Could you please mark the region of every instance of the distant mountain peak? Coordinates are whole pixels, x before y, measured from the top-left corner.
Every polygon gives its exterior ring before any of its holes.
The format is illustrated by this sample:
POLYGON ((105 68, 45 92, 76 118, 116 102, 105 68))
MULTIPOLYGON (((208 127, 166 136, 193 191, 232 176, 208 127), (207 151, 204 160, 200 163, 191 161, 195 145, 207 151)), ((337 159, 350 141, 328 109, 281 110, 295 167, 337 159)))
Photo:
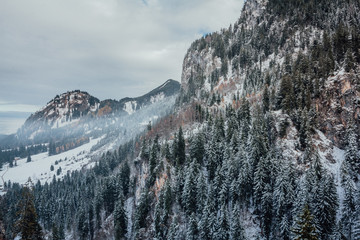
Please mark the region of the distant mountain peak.
POLYGON ((46 138, 48 133, 57 129, 60 129, 66 126, 69 129, 85 122, 93 118, 102 118, 110 115, 123 114, 130 115, 147 106, 154 104, 167 98, 176 95, 180 89, 180 83, 174 80, 170 79, 158 87, 140 97, 132 98, 127 97, 117 101, 118 100, 107 99, 102 101, 85 91, 77 90, 68 91, 64 93, 57 95, 52 99, 41 109, 30 116, 18 133, 18 137, 30 140, 34 140, 37 136, 41 135, 46 138))
POLYGON ((46 123, 50 128, 54 128, 62 127, 69 124, 74 120, 92 113, 95 113, 98 109, 100 101, 86 92, 78 90, 69 91, 56 96, 51 100, 41 109, 30 116, 25 122, 25 126, 29 126, 34 124, 37 125, 36 121, 37 122, 46 123))

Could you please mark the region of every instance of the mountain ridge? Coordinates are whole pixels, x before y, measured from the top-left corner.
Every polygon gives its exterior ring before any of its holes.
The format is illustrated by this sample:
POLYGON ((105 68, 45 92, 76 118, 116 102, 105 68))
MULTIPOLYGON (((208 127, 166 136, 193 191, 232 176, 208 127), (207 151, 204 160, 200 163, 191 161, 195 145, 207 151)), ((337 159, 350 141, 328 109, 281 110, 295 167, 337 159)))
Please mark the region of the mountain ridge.
MULTIPOLYGON (((229 27, 195 40, 185 55, 181 82, 182 86, 176 101, 176 106, 155 124, 148 124, 146 130, 132 140, 126 133, 134 126, 116 132, 111 128, 99 143, 102 155, 97 157, 92 168, 67 174, 62 181, 53 181, 49 184, 34 186, 35 202, 39 208, 39 221, 46 230, 47 236, 59 229, 67 239, 216 239, 246 240, 251 239, 360 239, 360 169, 359 132, 360 96, 359 21, 346 21, 360 15, 360 1, 314 1, 248 0, 245 4, 239 20, 229 27), (127 142, 113 151, 106 151, 121 135, 127 142), (54 206, 50 215, 46 206, 54 206), (307 18, 308 13, 315 13, 307 18)), ((6 196, 3 209, 9 237, 12 233, 11 227, 18 218, 10 209, 15 209, 20 190, 15 184, 6 196)), ((128 114, 129 120, 125 125, 133 123, 137 114, 128 114)), ((104 127, 113 120, 104 118, 104 127)))
POLYGON ((10 135, 3 137, 4 141, 0 141, 0 145, 6 146, 6 142, 18 145, 22 142, 28 142, 29 145, 34 139, 36 143, 50 142, 47 140, 49 134, 55 134, 59 136, 63 135, 59 129, 66 129, 65 131, 70 133, 70 129, 75 129, 82 125, 86 126, 89 122, 103 119, 132 114, 141 109, 155 103, 171 97, 177 94, 180 89, 180 83, 174 80, 169 79, 158 87, 141 96, 134 98, 125 98, 118 100, 107 99, 102 101, 85 91, 76 90, 70 91, 57 95, 38 111, 29 116, 22 127, 17 131, 16 135, 10 135))

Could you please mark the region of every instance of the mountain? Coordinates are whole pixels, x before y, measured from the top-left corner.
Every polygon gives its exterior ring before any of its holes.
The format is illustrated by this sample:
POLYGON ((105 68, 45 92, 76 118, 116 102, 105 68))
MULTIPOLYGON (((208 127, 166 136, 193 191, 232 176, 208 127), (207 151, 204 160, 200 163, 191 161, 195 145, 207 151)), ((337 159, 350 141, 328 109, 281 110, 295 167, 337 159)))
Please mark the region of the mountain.
MULTIPOLYGON (((24 124, 18 131, 15 137, 7 138, 6 140, 7 144, 11 143, 14 145, 36 143, 44 143, 49 142, 51 138, 58 139, 62 139, 66 137, 72 138, 78 135, 83 135, 87 131, 92 131, 89 127, 97 122, 108 121, 106 119, 129 115, 158 102, 163 102, 167 99, 177 95, 180 89, 180 84, 176 81, 169 79, 165 83, 142 96, 135 98, 124 98, 120 100, 104 100, 102 101, 86 92, 78 90, 67 92, 57 96, 46 104, 47 105, 29 117, 24 124)), ((0 145, 5 146, 5 143, 0 145)))
POLYGON ((4 134, 0 134, 0 140, 1 140, 7 137, 8 136, 4 134))
MULTIPOLYGON (((92 116, 94 117, 99 109, 100 101, 86 92, 83 92, 79 90, 69 92, 58 95, 53 99, 47 103, 47 105, 40 110, 33 114, 28 118, 24 124, 23 130, 25 131, 29 129, 40 129, 45 126, 49 128, 61 128, 78 121, 82 118, 92 116)), ((36 132, 35 130, 30 137, 32 140, 35 136, 36 132)))
POLYGON ((146 94, 142 96, 134 98, 127 97, 122 99, 118 101, 114 100, 105 100, 101 102, 100 106, 100 110, 108 111, 109 110, 117 112, 125 112, 131 114, 144 107, 148 105, 159 101, 164 99, 164 98, 172 96, 178 93, 180 89, 180 83, 174 80, 170 79, 165 82, 165 83, 146 94))
POLYGON ((251 100, 258 101, 266 87, 271 109, 278 110, 288 103, 282 100, 290 101, 287 107, 299 112, 306 108, 316 108, 319 115, 319 128, 339 146, 344 146, 344 133, 348 122, 353 122, 359 130, 359 105, 354 103, 358 101, 358 80, 356 68, 360 61, 360 36, 357 28, 360 23, 358 12, 359 6, 357 1, 286 1, 270 1, 259 0, 245 2, 244 9, 239 20, 228 28, 205 36, 193 43, 189 49, 184 59, 182 75, 182 102, 198 100, 211 106, 219 97, 222 105, 233 104, 233 100, 237 97, 246 96, 251 100), (291 85, 289 90, 286 85, 291 85))
MULTIPOLYGON (((59 177, 51 172, 42 175, 48 184, 36 183, 32 192, 40 223, 46 236, 62 235, 66 239, 337 239, 360 239, 360 153, 359 142, 360 84, 358 74, 360 70, 360 2, 356 0, 315 1, 247 0, 237 22, 229 27, 203 37, 193 42, 184 57, 180 91, 174 102, 164 101, 150 105, 158 110, 169 109, 155 124, 146 121, 154 111, 141 108, 134 114, 130 114, 142 101, 128 98, 122 106, 118 101, 110 100, 101 107, 107 107, 101 123, 97 125, 99 143, 92 139, 82 147, 94 144, 89 158, 87 150, 75 148, 77 157, 69 159, 63 152, 49 157, 61 156, 61 168, 87 159, 88 165, 80 170, 65 174, 60 171, 59 177), (127 109, 126 119, 106 118, 127 109), (143 132, 138 131, 139 123, 147 126, 143 132)), ((5 224, 5 236, 14 236, 14 227, 19 215, 15 211, 22 189, 15 184, 6 188, 7 192, 1 200, 0 224, 5 224)), ((22 169, 32 165, 23 158, 19 164, 22 169)), ((36 155, 34 160, 46 162, 42 156, 36 155)), ((94 127, 87 127, 85 133, 94 127)))

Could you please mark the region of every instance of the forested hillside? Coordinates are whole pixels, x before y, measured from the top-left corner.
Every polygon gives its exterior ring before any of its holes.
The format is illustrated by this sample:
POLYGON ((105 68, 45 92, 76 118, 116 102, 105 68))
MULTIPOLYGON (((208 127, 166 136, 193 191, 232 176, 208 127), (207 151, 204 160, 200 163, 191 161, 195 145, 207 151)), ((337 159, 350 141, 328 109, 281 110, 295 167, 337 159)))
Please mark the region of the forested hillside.
POLYGON ((286 239, 360 239, 360 155, 359 151, 360 101, 360 4, 359 0, 307 1, 247 0, 237 22, 229 27, 203 37, 192 44, 184 58, 181 89, 174 111, 149 127, 146 132, 111 152, 107 152, 98 158, 93 168, 70 173, 62 180, 53 180, 50 184, 30 183, 26 186, 8 183, 8 192, 1 197, 0 228, 8 240, 24 234, 24 215, 30 214, 35 231, 33 237, 54 239, 286 239), (26 212, 22 206, 24 199, 29 199, 36 211, 26 212), (43 233, 40 237, 36 222, 40 224, 43 233))

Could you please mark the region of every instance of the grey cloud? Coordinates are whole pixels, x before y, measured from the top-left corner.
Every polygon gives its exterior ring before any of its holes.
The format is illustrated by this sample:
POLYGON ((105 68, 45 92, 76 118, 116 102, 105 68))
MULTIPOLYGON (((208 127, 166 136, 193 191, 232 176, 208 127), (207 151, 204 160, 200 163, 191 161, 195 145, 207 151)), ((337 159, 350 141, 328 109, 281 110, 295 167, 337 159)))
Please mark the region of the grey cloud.
POLYGON ((0 39, 0 100, 23 104, 43 105, 57 94, 70 90, 79 89, 87 91, 100 99, 111 98, 115 99, 143 94, 159 85, 169 78, 180 80, 183 57, 191 43, 204 32, 216 31, 236 21, 242 7, 242 0, 185 0, 181 1, 169 0, 149 0, 145 1, 123 0, 58 0, 52 1, 32 0, 26 1, 12 0, 0 2, 0 31, 3 35, 0 39))

